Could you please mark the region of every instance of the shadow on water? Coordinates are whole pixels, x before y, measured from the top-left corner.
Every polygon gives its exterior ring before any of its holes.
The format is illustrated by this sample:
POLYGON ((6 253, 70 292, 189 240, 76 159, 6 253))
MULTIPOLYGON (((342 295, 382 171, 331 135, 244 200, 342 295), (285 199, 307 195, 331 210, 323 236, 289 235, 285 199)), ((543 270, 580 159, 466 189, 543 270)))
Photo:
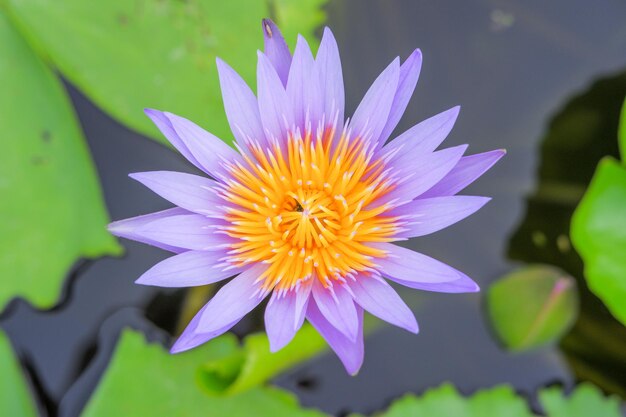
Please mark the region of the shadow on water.
MULTIPOLYGON (((565 125, 557 116, 544 143, 539 143, 547 117, 569 97, 599 76, 626 68, 625 4, 608 0, 597 1, 590 9, 588 1, 500 1, 329 0, 327 24, 333 28, 340 47, 347 94, 347 114, 351 114, 374 77, 398 54, 405 58, 416 47, 421 47, 425 57, 420 83, 397 132, 403 131, 419 120, 461 103, 461 117, 445 146, 470 143, 470 153, 505 147, 509 155, 480 181, 469 188, 467 193, 495 197, 480 213, 440 233, 410 242, 408 246, 460 268, 478 281, 483 288, 516 265, 505 257, 510 235, 528 212, 509 249, 512 259, 558 264, 580 278, 580 261, 571 250, 562 252, 554 245, 555 239, 565 248, 570 214, 600 156, 613 152, 615 134, 607 129, 593 146, 581 135, 592 126, 608 126, 614 116, 617 93, 601 81, 593 89, 595 106, 580 105, 578 115, 565 125), (566 178, 577 187, 560 189, 559 193, 543 188, 525 204, 523 198, 534 185, 537 148, 542 150, 540 180, 566 178), (558 127, 561 136, 581 139, 555 143, 550 139, 558 127), (546 248, 535 245, 537 229, 545 235, 546 248), (569 197, 565 205, 546 197, 554 194, 569 197), (584 167, 575 165, 580 157, 587 157, 584 167)), ((578 376, 598 380, 588 371, 600 372, 615 384, 614 358, 585 355, 589 348, 601 352, 605 343, 588 336, 588 330, 609 329, 610 321, 595 298, 585 295, 581 320, 561 345, 567 359, 554 346, 518 355, 507 354, 492 339, 482 316, 480 295, 431 294, 400 290, 420 321, 422 334, 416 336, 388 326, 368 339, 364 366, 358 377, 348 377, 336 357, 326 354, 280 376, 274 383, 295 392, 303 404, 337 415, 353 411, 367 413, 381 409, 393 398, 450 380, 466 393, 500 383, 509 383, 521 392, 532 393, 539 386, 559 380, 568 387, 572 381, 569 365, 578 376)), ((59 308, 38 312, 23 302, 14 303, 0 321, 30 373, 50 416, 77 416, 105 368, 122 325, 132 325, 167 344, 176 327, 184 292, 134 285, 134 279, 168 254, 146 246, 124 241, 127 252, 122 259, 97 259, 70 281, 67 296, 59 308), (167 331, 155 331, 152 322, 167 331)), ((174 152, 115 123, 73 88, 69 88, 98 170, 111 218, 118 219, 167 208, 168 204, 127 177, 127 173, 148 170, 170 170, 188 172, 193 169, 174 152)), ((260 327, 260 314, 241 323, 238 334, 260 327)))

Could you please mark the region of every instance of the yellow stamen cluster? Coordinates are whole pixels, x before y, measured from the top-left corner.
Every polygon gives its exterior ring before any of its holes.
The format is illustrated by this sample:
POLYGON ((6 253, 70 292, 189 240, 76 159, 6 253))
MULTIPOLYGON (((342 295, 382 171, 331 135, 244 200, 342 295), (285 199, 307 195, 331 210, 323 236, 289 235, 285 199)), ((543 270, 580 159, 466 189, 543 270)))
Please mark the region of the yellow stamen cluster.
POLYGON ((366 242, 389 242, 398 229, 397 219, 386 214, 391 209, 389 204, 375 204, 376 200, 392 189, 382 160, 372 160, 374 153, 364 141, 345 133, 333 144, 334 129, 328 128, 313 137, 309 128, 303 137, 300 133, 291 134, 283 146, 275 142, 270 149, 263 151, 259 145, 251 145, 248 153, 243 154, 244 161, 228 165, 230 179, 221 194, 228 203, 225 232, 230 236, 238 239, 229 252, 229 262, 239 265, 261 262, 269 265, 262 278, 264 289, 286 290, 311 277, 316 277, 327 287, 335 280, 342 281, 358 272, 366 271, 375 266, 374 258, 386 255, 381 251, 368 246, 366 242))

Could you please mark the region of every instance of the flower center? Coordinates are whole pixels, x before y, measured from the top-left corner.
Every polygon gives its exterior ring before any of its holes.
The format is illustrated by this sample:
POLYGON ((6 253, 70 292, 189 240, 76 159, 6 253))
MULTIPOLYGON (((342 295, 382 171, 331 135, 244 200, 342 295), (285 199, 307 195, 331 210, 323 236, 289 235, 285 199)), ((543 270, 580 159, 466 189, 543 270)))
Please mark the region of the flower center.
POLYGON ((338 239, 337 232, 342 221, 333 198, 324 191, 313 190, 306 190, 301 188, 294 192, 289 192, 284 204, 284 209, 279 215, 281 220, 278 227, 280 233, 293 248, 306 251, 314 247, 321 247, 338 239))
POLYGON ((367 242, 388 242, 398 229, 398 219, 387 214, 392 206, 379 200, 391 189, 391 181, 387 178, 382 161, 373 161, 373 153, 364 141, 342 135, 333 147, 332 139, 335 130, 328 129, 314 139, 309 131, 304 137, 292 134, 284 145, 274 144, 271 150, 252 145, 244 155, 245 161, 227 166, 233 179, 228 181, 222 196, 228 204, 227 217, 228 225, 223 227, 224 232, 238 240, 230 249, 228 261, 239 266, 259 261, 269 265, 262 278, 266 291, 275 288, 282 290, 291 288, 303 280, 315 277, 326 286, 332 285, 332 280, 343 280, 375 266, 374 258, 385 256, 383 252, 368 246, 367 242))

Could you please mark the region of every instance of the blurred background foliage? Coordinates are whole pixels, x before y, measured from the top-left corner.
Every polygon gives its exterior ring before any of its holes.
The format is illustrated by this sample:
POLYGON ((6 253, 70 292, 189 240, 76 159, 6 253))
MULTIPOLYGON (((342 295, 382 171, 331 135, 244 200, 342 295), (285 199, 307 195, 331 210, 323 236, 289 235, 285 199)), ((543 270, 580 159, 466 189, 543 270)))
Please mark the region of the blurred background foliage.
POLYGON ((0 276, 4 277, 0 291, 0 308, 15 295, 23 297, 40 307, 50 307, 55 303, 67 272, 77 259, 120 254, 122 249, 104 228, 108 220, 93 166, 73 110, 57 74, 74 84, 89 98, 118 121, 160 141, 166 141, 142 111, 147 107, 167 110, 197 121, 229 143, 231 138, 223 108, 214 59, 219 56, 235 68, 252 86, 255 79, 255 61, 251 52, 262 47, 259 21, 266 16, 274 16, 291 42, 299 32, 313 40, 312 31, 323 23, 322 0, 299 2, 295 0, 219 2, 207 1, 195 2, 150 0, 134 1, 116 0, 97 3, 80 0, 7 0, 0 3, 0 84, 6 87, 0 99, 1 130, 21 139, 3 142, 10 146, 0 157, 0 190, 4 193, 0 213, 3 219, 12 219, 0 240, 0 276))
MULTIPOLYGON (((269 16, 277 22, 292 45, 298 32, 315 44, 315 33, 325 20, 324 0, 254 0, 224 1, 111 0, 97 3, 81 0, 0 0, 0 130, 3 134, 0 156, 0 217, 3 221, 0 236, 0 312, 17 296, 40 308, 54 307, 69 272, 79 259, 121 254, 123 248, 106 232, 107 214, 94 164, 62 80, 71 83, 107 114, 125 126, 165 144, 164 140, 143 113, 145 107, 167 110, 191 118, 229 143, 233 140, 226 121, 215 70, 215 56, 220 56, 238 71, 250 85, 255 85, 254 49, 261 49, 260 19, 269 16)), ((558 343, 579 380, 593 382, 605 392, 586 382, 568 394, 559 387, 541 388, 536 395, 522 395, 503 385, 464 397, 450 384, 429 390, 421 397, 410 395, 396 401, 378 416, 527 417, 542 414, 551 417, 619 416, 620 400, 604 393, 626 396, 626 256, 626 165, 617 145, 626 150, 626 115, 618 136, 619 109, 626 95, 626 73, 603 79, 569 101, 552 119, 542 143, 537 189, 527 199, 526 215, 510 241, 509 256, 525 265, 495 283, 487 292, 485 318, 504 348, 518 353, 558 343)), ((106 369, 80 415, 94 417, 121 415, 232 416, 322 416, 320 411, 303 408, 292 394, 266 384, 277 374, 326 350, 325 343, 307 326, 287 349, 271 356, 264 334, 250 334, 240 342, 229 333, 191 352, 174 356, 136 330, 123 330, 106 369)), ((16 417, 44 416, 46 412, 32 390, 32 383, 7 337, 0 330, 0 415, 16 417)), ((509 26, 513 21, 498 19, 509 26)))
POLYGON ((580 312, 574 325, 561 341, 560 346, 578 377, 592 381, 607 390, 626 396, 626 327, 615 318, 623 318, 626 259, 623 255, 626 229, 624 169, 614 158, 619 158, 618 141, 618 126, 624 126, 626 121, 620 121, 620 114, 626 94, 626 73, 595 81, 589 89, 575 96, 552 119, 542 143, 537 189, 527 200, 526 215, 510 241, 509 254, 511 258, 531 263, 545 263, 561 268, 577 280, 580 300, 580 312), (570 240, 570 223, 573 246, 570 240))
POLYGON ((25 297, 39 307, 50 307, 55 303, 68 270, 78 258, 120 254, 122 249, 105 229, 108 219, 100 191, 98 180, 79 125, 68 98, 59 79, 32 50, 0 8, 0 84, 4 87, 0 98, 0 130, 13 139, 3 139, 4 150, 0 154, 0 191, 2 195, 0 214, 4 220, 0 241, 0 274, 2 281, 0 288, 0 309, 15 296, 25 297))

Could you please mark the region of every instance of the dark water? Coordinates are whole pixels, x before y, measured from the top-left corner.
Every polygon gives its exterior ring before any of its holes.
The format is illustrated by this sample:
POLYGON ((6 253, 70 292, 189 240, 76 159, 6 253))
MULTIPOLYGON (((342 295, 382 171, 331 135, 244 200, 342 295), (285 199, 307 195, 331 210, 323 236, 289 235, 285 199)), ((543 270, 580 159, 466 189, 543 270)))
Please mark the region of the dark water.
MULTIPOLYGON (((525 196, 535 188, 539 143, 547 128, 547 122, 573 96, 598 79, 626 69, 626 4, 617 0, 581 1, 390 1, 334 0, 327 6, 329 24, 337 37, 343 61, 348 113, 353 110, 373 79, 397 55, 405 57, 416 47, 423 49, 424 63, 418 89, 397 131, 405 130, 417 121, 461 103, 461 117, 445 145, 469 144, 472 153, 505 147, 509 154, 489 174, 468 189, 468 193, 495 197, 480 213, 438 234, 411 241, 409 246, 453 265, 470 275, 483 287, 520 264, 506 258, 510 238, 526 212, 525 196)), ((418 337, 388 326, 367 339, 365 363, 358 377, 348 377, 335 356, 325 355, 279 377, 276 383, 295 392, 303 403, 334 414, 356 411, 368 413, 382 408, 393 398, 451 380, 463 393, 505 382, 529 394, 539 386, 557 381, 568 386, 575 380, 562 353, 555 347, 517 355, 506 354, 495 343, 483 318, 481 294, 453 295, 400 290, 422 324, 418 337)), ((167 341, 169 336, 151 323, 172 330, 184 291, 168 291, 134 285, 133 280, 167 253, 125 240, 126 256, 119 259, 106 258, 78 265, 67 283, 63 300, 51 311, 37 311, 23 301, 14 301, 3 315, 0 326, 7 331, 25 364, 49 415, 76 416, 106 365, 120 329, 128 325, 146 331, 151 339, 167 341)), ((115 123, 70 87, 71 93, 95 159, 111 218, 118 219, 167 208, 169 204, 127 177, 127 173, 146 170, 192 170, 176 153, 115 123)), ((248 319, 236 329, 242 333, 254 325, 248 319)))

